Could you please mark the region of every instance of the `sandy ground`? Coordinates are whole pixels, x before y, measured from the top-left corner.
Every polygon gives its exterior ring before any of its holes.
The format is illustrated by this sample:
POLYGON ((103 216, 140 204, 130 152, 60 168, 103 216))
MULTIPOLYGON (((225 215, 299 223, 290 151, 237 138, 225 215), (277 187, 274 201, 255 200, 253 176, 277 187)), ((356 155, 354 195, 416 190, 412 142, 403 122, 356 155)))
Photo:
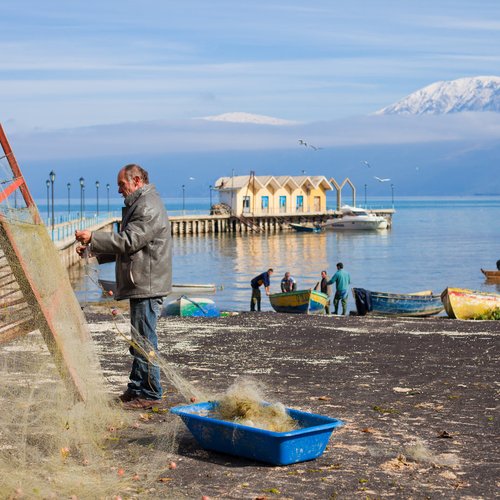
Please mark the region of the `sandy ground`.
MULTIPOLYGON (((247 498, 251 499, 316 498, 493 498, 499 495, 499 417, 497 409, 498 391, 500 322, 450 320, 443 318, 421 319, 387 319, 368 317, 317 317, 267 313, 243 313, 229 318, 161 318, 159 325, 161 352, 180 374, 200 389, 211 393, 222 392, 239 376, 251 376, 267 385, 269 398, 291 407, 341 419, 346 425, 334 433, 323 455, 316 460, 278 467, 201 449, 177 417, 168 412, 168 406, 187 402, 164 379, 167 401, 159 412, 137 412, 137 423, 133 428, 123 429, 113 451, 118 458, 125 453, 154 461, 155 452, 166 451, 161 460, 174 460, 178 466, 173 470, 168 468, 168 462, 154 464, 147 489, 141 490, 140 483, 129 494, 159 498, 247 498), (170 434, 175 427, 178 433, 173 443, 170 434)), ((109 313, 90 308, 85 310, 111 392, 118 395, 125 387, 131 360, 126 344, 117 339, 109 313)))

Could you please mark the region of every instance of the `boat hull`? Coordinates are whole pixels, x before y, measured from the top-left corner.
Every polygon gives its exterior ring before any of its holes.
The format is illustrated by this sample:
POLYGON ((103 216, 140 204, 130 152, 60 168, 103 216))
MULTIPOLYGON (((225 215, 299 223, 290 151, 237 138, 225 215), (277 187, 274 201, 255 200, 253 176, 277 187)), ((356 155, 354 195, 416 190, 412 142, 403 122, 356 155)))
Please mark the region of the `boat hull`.
POLYGON ((441 293, 441 298, 447 314, 450 318, 467 320, 476 318, 484 314, 500 309, 500 294, 487 293, 466 289, 448 287, 441 293))
POLYGON ((481 271, 485 276, 486 280, 494 282, 500 282, 500 270, 485 270, 481 269, 481 271))
POLYGON ((329 226, 334 229, 351 230, 374 230, 387 229, 388 225, 387 221, 385 219, 381 220, 375 220, 369 219, 363 220, 362 217, 353 217, 345 216, 333 221, 329 226))
POLYGON ((328 295, 322 293, 314 290, 299 290, 291 292, 271 294, 270 299, 271 305, 276 312, 298 314, 323 314, 329 299, 328 295))
POLYGON ((162 311, 162 316, 198 317, 220 317, 220 312, 213 300, 203 297, 189 297, 183 296, 175 300, 168 302, 164 307, 162 311))
MULTIPOLYGON (((172 290, 171 294, 176 295, 185 294, 212 294, 216 293, 216 284, 172 284, 172 290)), ((114 280, 110 280, 98 279, 99 284, 105 292, 113 291, 113 294, 116 293, 116 283, 114 280)))
POLYGON ((443 306, 440 295, 433 295, 430 291, 407 294, 399 294, 383 292, 369 291, 357 288, 352 289, 359 315, 371 314, 375 315, 394 316, 425 317, 435 315, 443 311, 443 306), (369 293, 371 305, 368 308, 364 307, 361 298, 361 293, 369 293))
POLYGON ((321 232, 321 227, 300 225, 302 224, 289 223, 291 224, 289 224, 295 231, 299 232, 303 232, 316 233, 321 232))

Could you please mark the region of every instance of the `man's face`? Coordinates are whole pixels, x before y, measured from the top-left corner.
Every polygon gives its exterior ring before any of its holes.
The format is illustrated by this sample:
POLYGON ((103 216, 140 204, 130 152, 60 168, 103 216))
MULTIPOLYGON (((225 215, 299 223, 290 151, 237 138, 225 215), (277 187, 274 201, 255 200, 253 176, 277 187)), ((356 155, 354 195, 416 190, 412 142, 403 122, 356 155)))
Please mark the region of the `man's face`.
POLYGON ((126 174, 124 170, 120 170, 117 180, 118 187, 118 191, 124 198, 126 197, 135 191, 140 187, 140 180, 138 177, 134 177, 130 180, 128 180, 126 174))
POLYGON ((290 278, 290 273, 288 272, 285 273, 285 278, 288 279, 290 278))
POLYGON ((326 278, 327 274, 325 271, 322 271, 321 273, 321 277, 324 278, 326 278))

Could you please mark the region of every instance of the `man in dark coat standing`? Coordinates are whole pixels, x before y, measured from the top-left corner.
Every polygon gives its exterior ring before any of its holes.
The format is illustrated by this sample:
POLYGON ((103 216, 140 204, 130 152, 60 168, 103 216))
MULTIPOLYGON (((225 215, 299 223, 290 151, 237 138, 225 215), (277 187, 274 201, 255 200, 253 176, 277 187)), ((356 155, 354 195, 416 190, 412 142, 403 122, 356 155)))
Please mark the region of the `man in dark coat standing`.
POLYGON ((115 298, 119 300, 128 299, 130 303, 130 311, 132 339, 135 345, 131 346, 130 351, 134 358, 127 390, 119 397, 126 407, 132 409, 140 409, 149 408, 159 403, 162 397, 162 388, 160 382, 160 368, 150 360, 159 347, 156 328, 164 296, 170 294, 172 281, 172 246, 169 220, 164 204, 154 186, 149 183, 148 172, 135 163, 124 167, 119 171, 117 180, 119 193, 124 197, 125 206, 122 210, 122 221, 118 232, 90 231, 76 231, 75 238, 84 245, 77 248, 77 252, 82 256, 85 248, 90 247, 90 254, 96 256, 99 263, 114 261, 117 287, 115 298))

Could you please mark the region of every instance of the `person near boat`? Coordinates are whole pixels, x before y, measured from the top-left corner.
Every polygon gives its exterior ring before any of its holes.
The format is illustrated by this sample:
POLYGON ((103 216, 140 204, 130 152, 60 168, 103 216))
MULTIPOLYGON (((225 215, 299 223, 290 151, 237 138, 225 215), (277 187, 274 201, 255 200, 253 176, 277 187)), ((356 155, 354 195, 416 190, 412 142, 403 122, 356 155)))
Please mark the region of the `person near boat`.
POLYGON ((330 302, 331 288, 329 284, 328 286, 328 279, 327 272, 328 271, 325 270, 321 271, 321 280, 315 285, 314 290, 316 290, 328 295, 328 301, 326 305, 325 306, 325 312, 328 316, 330 313, 330 302))
POLYGON ((252 291, 250 309, 251 311, 255 311, 257 307, 257 311, 261 311, 261 294, 260 287, 263 285, 266 292, 266 295, 270 296, 270 277, 274 272, 272 268, 269 268, 268 270, 262 273, 255 277, 251 281, 251 285, 252 291))
POLYGON ((158 341, 156 327, 164 296, 170 294, 172 282, 172 246, 170 225, 164 203, 154 185, 149 184, 149 173, 137 164, 129 164, 120 170, 117 177, 118 191, 124 198, 121 224, 118 232, 94 231, 83 230, 75 232, 76 240, 84 246, 77 247, 77 253, 83 257, 88 246, 91 254, 96 256, 99 263, 115 261, 116 287, 115 299, 119 300, 128 299, 130 303, 130 314, 132 337, 130 352, 134 356, 128 387, 119 398, 127 409, 146 409, 158 404, 161 400, 163 392, 161 387, 159 366, 150 360, 158 348, 158 341), (143 354, 145 350, 153 355, 149 356, 143 354))
POLYGON ((497 270, 499 270, 500 272, 500 260, 497 260, 496 264, 497 268, 497 270))
POLYGON ((295 291, 297 289, 297 285, 295 280, 291 275, 291 273, 287 271, 281 281, 281 289, 282 293, 295 291))
POLYGON ((333 302, 334 306, 334 314, 338 314, 339 303, 341 302, 342 306, 342 315, 346 315, 347 311, 347 307, 348 287, 350 283, 350 276, 348 272, 343 269, 343 263, 339 262, 336 266, 337 267, 337 271, 327 283, 327 285, 331 285, 335 284, 336 290, 333 302))

